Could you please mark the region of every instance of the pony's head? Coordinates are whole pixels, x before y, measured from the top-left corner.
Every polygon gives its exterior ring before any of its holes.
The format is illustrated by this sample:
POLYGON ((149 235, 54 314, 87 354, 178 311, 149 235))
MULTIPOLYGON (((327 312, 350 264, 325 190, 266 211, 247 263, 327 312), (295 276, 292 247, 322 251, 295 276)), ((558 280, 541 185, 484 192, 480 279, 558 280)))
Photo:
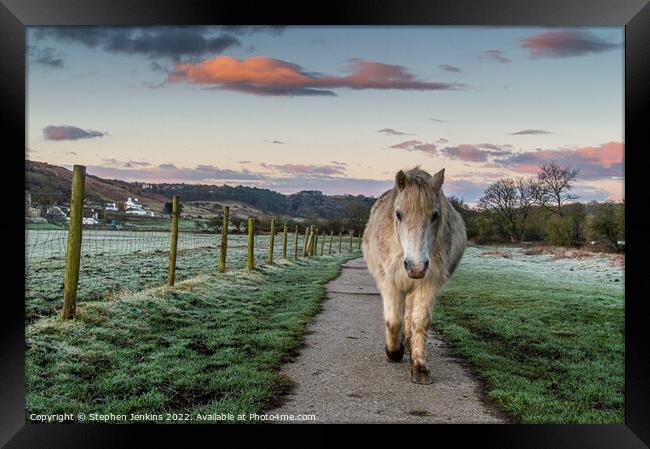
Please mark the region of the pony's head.
POLYGON ((436 238, 441 212, 441 194, 440 190, 444 180, 444 168, 433 176, 417 167, 406 172, 400 170, 397 174, 395 180, 396 195, 394 205, 393 217, 397 234, 404 256, 403 264, 409 278, 417 279, 425 277, 429 264, 429 256, 436 238))

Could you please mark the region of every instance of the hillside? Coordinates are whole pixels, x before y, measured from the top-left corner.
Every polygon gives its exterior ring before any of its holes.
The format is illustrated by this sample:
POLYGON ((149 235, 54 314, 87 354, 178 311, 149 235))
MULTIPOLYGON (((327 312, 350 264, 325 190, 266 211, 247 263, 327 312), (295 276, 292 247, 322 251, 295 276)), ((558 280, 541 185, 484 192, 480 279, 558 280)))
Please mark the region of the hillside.
MULTIPOLYGON (((129 197, 137 197, 145 206, 161 212, 165 204, 174 194, 178 194, 184 206, 183 212, 187 214, 220 215, 223 205, 229 205, 233 216, 285 215, 294 217, 336 219, 341 218, 343 209, 351 203, 361 203, 364 207, 369 209, 376 199, 359 195, 325 195, 319 191, 302 191, 294 194, 286 195, 267 189, 242 186, 220 186, 200 184, 147 184, 100 178, 92 175, 86 175, 86 197, 92 200, 103 202, 123 202, 129 197)), ((33 201, 41 203, 65 203, 69 201, 72 172, 66 168, 35 161, 26 161, 26 190, 30 190, 33 201)))
MULTIPOLYGON (((26 190, 30 190, 33 201, 43 203, 64 203, 69 201, 71 190, 72 171, 65 168, 41 162, 25 160, 26 174, 26 190)), ((137 197, 144 205, 153 209, 162 211, 165 202, 169 201, 169 197, 146 190, 135 184, 118 180, 100 178, 92 175, 87 175, 85 183, 85 196, 91 200, 101 202, 123 202, 129 197, 137 197)))

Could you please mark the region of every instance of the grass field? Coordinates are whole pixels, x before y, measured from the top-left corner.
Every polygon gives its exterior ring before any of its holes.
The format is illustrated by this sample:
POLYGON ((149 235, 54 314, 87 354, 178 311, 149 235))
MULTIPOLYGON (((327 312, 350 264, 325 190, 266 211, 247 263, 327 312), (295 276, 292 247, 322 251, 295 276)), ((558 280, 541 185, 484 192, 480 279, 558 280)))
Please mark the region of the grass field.
POLYGON ((527 256, 513 248, 470 247, 434 310, 433 324, 455 348, 456 352, 470 363, 471 368, 486 384, 488 397, 521 423, 624 423, 624 308, 623 269, 612 265, 606 258, 570 259, 553 260, 550 256, 527 256), (489 250, 497 250, 506 256, 482 254, 489 250))
POLYGON ((278 368, 294 354, 301 342, 306 325, 319 309, 319 303, 324 294, 323 284, 340 273, 340 264, 356 254, 279 262, 272 266, 263 266, 251 273, 241 270, 233 270, 224 275, 201 276, 181 283, 174 289, 162 288, 107 296, 78 304, 77 319, 64 323, 58 317, 42 318, 27 326, 26 365, 27 417, 34 413, 93 413, 108 414, 153 413, 157 414, 178 413, 193 419, 198 413, 258 413, 270 407, 279 393, 290 388, 290 381, 278 374, 278 368))
MULTIPOLYGON (((84 231, 78 297, 79 302, 93 300, 109 293, 124 290, 135 291, 165 283, 167 278, 168 262, 169 234, 161 232, 93 231, 84 231)), ((28 248, 39 248, 28 252, 26 272, 26 320, 52 315, 62 308, 63 301, 63 283, 65 267, 65 231, 32 231, 27 234, 26 244, 28 248), (42 242, 47 245, 46 249, 38 247, 42 242)), ((208 274, 217 271, 220 236, 205 234, 196 235, 181 232, 179 236, 176 275, 176 280, 184 280, 200 274, 208 274)), ((227 269, 240 269, 245 267, 247 254, 247 235, 230 235, 228 239, 227 269)), ((267 263, 268 257, 269 235, 257 235, 255 241, 255 258, 257 264, 267 263)), ((282 254, 282 234, 277 234, 274 241, 274 259, 279 260, 282 254)), ((293 235, 288 236, 288 256, 293 256, 293 235)), ((303 235, 298 242, 301 251, 303 243, 303 235)), ((339 250, 335 240, 333 251, 339 250)), ((329 250, 326 244, 325 253, 329 250)))

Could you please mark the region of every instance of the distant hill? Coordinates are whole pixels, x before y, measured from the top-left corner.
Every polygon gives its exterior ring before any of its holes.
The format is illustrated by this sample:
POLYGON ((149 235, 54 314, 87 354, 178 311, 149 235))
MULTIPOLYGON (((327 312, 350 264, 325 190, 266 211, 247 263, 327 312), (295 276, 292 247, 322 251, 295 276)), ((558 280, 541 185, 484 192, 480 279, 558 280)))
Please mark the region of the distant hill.
MULTIPOLYGON (((89 199, 105 202, 112 201, 123 202, 129 197, 136 197, 146 206, 160 211, 173 195, 177 194, 184 205, 184 213, 202 214, 207 215, 220 214, 223 205, 230 205, 232 215, 283 215, 295 217, 334 219, 342 218, 342 208, 351 203, 360 203, 367 208, 371 207, 376 198, 359 195, 325 195, 319 191, 310 190, 287 195, 267 189, 242 186, 220 186, 200 184, 174 184, 164 183, 156 184, 120 181, 90 175, 86 176, 86 195, 89 199)), ((40 162, 26 161, 26 189, 31 192, 32 200, 38 202, 46 202, 48 198, 61 202, 69 201, 72 173, 65 168, 40 162)))
MULTIPOLYGON (((41 203, 64 203, 69 202, 71 190, 72 172, 65 168, 40 162, 25 160, 26 172, 26 190, 30 191, 33 201, 41 203)), ((165 203, 170 199, 163 195, 146 190, 136 184, 118 180, 106 179, 87 174, 85 184, 85 197, 91 200, 101 202, 124 202, 129 197, 137 197, 145 206, 162 211, 165 203)))

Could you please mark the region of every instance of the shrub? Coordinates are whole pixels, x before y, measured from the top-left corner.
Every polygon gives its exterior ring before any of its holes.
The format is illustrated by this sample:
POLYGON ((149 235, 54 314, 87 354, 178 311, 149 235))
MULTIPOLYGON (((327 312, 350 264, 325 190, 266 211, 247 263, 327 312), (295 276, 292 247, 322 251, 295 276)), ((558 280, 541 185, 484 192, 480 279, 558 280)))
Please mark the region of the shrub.
POLYGON ((569 246, 571 243, 571 223, 566 219, 558 216, 554 216, 549 221, 546 228, 546 236, 549 242, 557 246, 569 246))

